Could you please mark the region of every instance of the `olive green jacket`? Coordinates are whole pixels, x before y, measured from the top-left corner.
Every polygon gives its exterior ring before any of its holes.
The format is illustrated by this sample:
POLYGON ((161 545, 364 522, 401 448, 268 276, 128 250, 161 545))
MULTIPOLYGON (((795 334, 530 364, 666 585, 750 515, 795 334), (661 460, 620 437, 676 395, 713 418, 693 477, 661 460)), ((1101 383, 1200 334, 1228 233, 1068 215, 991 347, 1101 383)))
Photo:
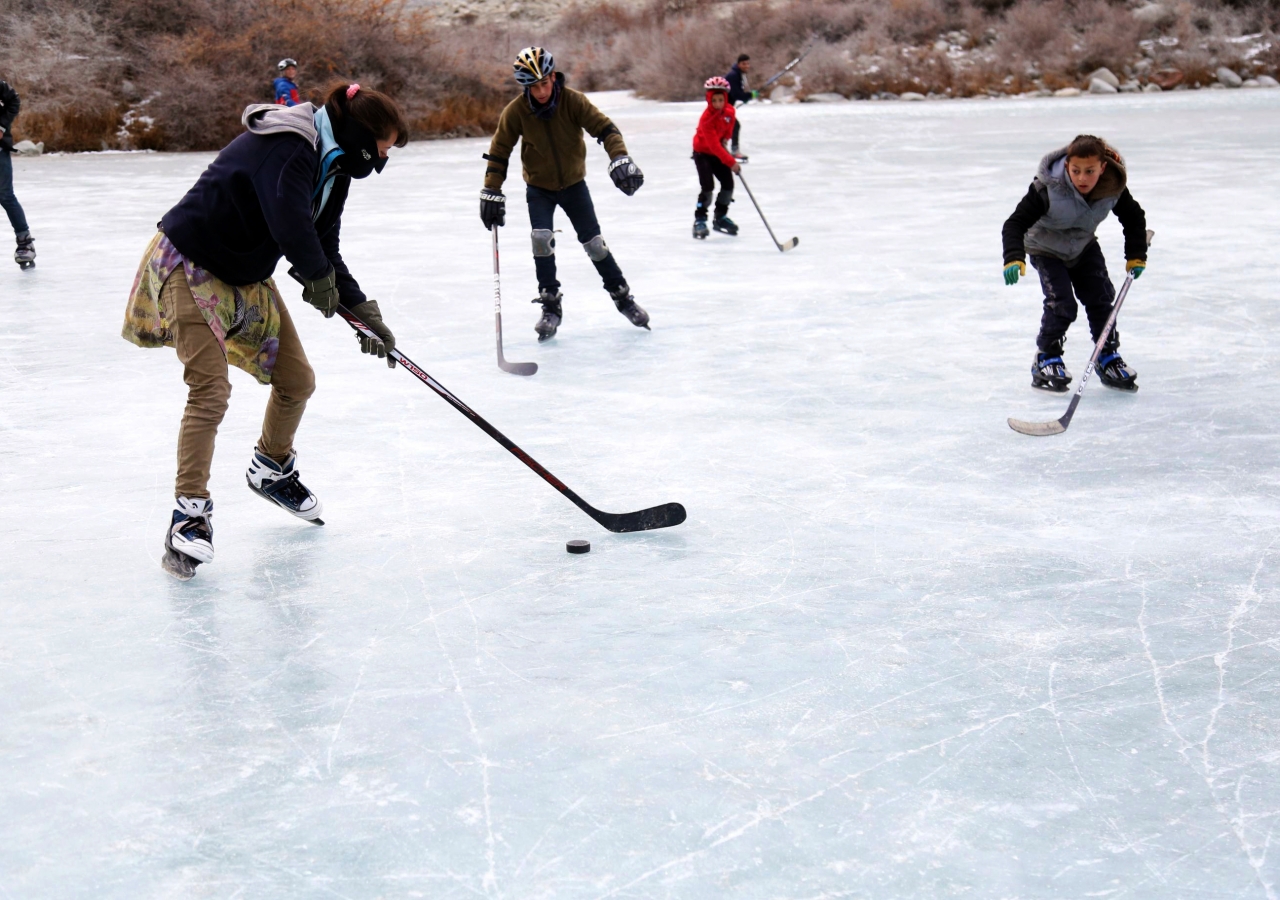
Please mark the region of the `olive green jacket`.
POLYGON ((563 86, 563 74, 557 74, 562 83, 558 104, 550 119, 543 120, 535 116, 524 93, 511 101, 503 111, 486 157, 489 161, 484 182, 486 188, 499 189, 506 178, 510 156, 517 141, 522 142, 520 155, 524 179, 530 185, 549 190, 561 190, 586 179, 586 146, 583 137, 584 130, 604 145, 611 160, 629 153, 615 124, 582 93, 563 86))

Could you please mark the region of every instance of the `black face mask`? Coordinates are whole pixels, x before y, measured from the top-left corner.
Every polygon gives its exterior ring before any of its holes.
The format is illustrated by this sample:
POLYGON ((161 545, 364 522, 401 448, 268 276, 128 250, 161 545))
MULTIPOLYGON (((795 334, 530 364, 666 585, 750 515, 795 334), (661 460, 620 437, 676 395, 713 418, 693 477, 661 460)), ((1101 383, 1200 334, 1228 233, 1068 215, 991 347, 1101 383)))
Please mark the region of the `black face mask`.
POLYGON ((341 124, 334 127, 334 136, 344 155, 339 158, 338 165, 344 173, 355 179, 365 178, 372 172, 381 172, 386 165, 387 159, 379 155, 376 138, 371 131, 350 116, 343 102, 341 124))

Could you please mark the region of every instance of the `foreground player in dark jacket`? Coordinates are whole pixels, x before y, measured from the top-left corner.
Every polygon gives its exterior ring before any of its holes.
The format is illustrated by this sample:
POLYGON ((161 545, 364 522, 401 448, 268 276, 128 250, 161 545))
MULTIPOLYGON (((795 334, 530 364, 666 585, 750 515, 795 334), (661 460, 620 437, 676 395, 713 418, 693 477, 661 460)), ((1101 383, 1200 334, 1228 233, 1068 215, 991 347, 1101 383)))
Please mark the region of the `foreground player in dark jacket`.
POLYGON ((602 235, 586 180, 584 131, 604 146, 610 157, 608 172, 615 186, 631 197, 643 183, 643 174, 629 155, 619 129, 584 94, 566 87, 551 54, 540 47, 522 49, 513 65, 515 77, 524 90, 503 111, 485 159, 489 161, 480 198, 480 216, 486 229, 505 224, 505 196, 502 189, 516 143, 521 145, 520 157, 531 224, 534 259, 540 296, 532 302, 542 304, 543 314, 534 328, 542 342, 554 336, 564 315, 555 257, 554 214, 557 206, 565 211, 585 252, 594 264, 616 308, 636 326, 648 328, 649 314, 636 303, 620 268, 602 235))
MULTIPOLYGON (((1025 272, 1026 254, 1039 274, 1044 293, 1043 314, 1032 371, 1032 387, 1064 392, 1072 379, 1061 357, 1066 331, 1077 315, 1077 296, 1085 308, 1094 342, 1098 340, 1110 314, 1115 294, 1095 232, 1099 224, 1113 211, 1124 227, 1126 268, 1136 280, 1145 269, 1147 256, 1146 215, 1128 190, 1125 164, 1119 153, 1099 138, 1081 134, 1068 147, 1046 154, 1028 191, 1002 228, 1005 284, 1014 285, 1025 272)), ((1113 330, 1096 364, 1101 382, 1110 387, 1131 391, 1137 390, 1136 374, 1120 357, 1118 332, 1113 330)))
POLYGON ((407 143, 407 130, 395 102, 380 93, 345 84, 333 88, 324 106, 259 104, 246 109, 243 120, 247 130, 222 151, 183 199, 166 214, 141 263, 127 310, 123 337, 142 347, 174 346, 182 363, 189 394, 179 434, 175 509, 166 534, 164 568, 179 579, 192 578, 196 565, 213 561, 209 481, 216 432, 230 400, 229 363, 272 386, 261 435, 248 466, 247 479, 253 491, 302 519, 321 524, 321 501, 300 482, 292 442, 314 384, 314 374, 272 275, 282 255, 304 282, 303 298, 329 318, 340 304, 352 309, 380 339, 360 338, 361 351, 395 362, 387 356, 396 343, 374 299, 368 301, 342 259, 339 247, 341 217, 351 182, 383 169, 389 148, 407 143))
POLYGON ((13 190, 12 154, 14 143, 11 131, 13 122, 20 110, 19 94, 5 81, 0 79, 0 208, 4 209, 14 230, 17 244, 15 260, 22 269, 34 267, 36 254, 24 211, 13 190))

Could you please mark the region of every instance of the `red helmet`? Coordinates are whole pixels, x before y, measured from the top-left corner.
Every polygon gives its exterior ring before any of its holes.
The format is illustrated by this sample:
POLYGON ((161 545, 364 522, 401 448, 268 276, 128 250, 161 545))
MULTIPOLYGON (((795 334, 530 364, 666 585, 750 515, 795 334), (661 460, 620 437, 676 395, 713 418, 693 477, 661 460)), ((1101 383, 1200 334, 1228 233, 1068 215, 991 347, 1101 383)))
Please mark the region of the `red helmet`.
POLYGON ((709 91, 722 91, 727 93, 730 89, 730 84, 723 76, 713 76, 704 82, 704 90, 709 91))

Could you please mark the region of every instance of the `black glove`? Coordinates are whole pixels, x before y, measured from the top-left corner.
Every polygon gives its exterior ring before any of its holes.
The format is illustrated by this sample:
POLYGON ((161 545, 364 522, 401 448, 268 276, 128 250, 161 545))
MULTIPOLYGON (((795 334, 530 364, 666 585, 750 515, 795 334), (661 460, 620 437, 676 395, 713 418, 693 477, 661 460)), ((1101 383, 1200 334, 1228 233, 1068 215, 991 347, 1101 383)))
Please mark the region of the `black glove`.
POLYGON ((313 280, 304 278, 299 279, 303 285, 303 299, 321 311, 326 318, 332 317, 340 301, 339 294, 336 283, 336 272, 331 264, 328 271, 322 278, 313 280))
POLYGON ((389 368, 395 368, 397 361, 390 355, 395 346, 395 337, 384 323, 376 300, 368 300, 352 309, 355 314, 378 336, 373 338, 366 336, 363 332, 357 331, 356 335, 360 344, 361 352, 381 358, 386 358, 389 368))
POLYGON ((483 188, 480 194, 480 217, 487 230, 491 230, 495 226, 505 226, 505 196, 500 189, 483 188))
POLYGON ((616 187, 630 197, 643 185, 644 177, 640 169, 629 156, 625 155, 613 160, 609 165, 608 172, 616 187))

